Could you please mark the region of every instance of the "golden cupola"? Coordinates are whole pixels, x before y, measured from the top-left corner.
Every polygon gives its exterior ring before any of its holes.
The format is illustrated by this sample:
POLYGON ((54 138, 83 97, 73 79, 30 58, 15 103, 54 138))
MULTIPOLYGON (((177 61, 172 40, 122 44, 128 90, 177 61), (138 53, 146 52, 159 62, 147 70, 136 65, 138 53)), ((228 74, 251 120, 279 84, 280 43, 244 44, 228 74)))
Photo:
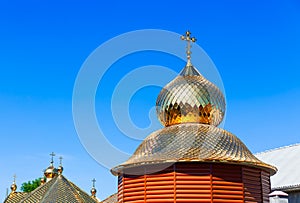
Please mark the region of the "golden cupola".
POLYGON ((17 189, 16 180, 16 175, 12 176, 14 177, 13 183, 12 184, 10 188, 11 188, 11 193, 15 193, 17 189))
POLYGON ((192 64, 191 61, 190 41, 195 42, 196 38, 190 37, 190 32, 188 31, 185 36, 180 37, 182 40, 186 40, 188 44, 187 49, 187 63, 186 65, 179 75, 162 89, 157 99, 156 104, 157 114, 160 121, 164 126, 168 126, 181 123, 202 123, 217 126, 222 122, 225 112, 225 100, 223 95, 219 88, 202 76, 192 64))
POLYGON ((46 178, 46 182, 50 181, 53 178, 58 175, 58 171, 57 170, 54 166, 53 163, 54 163, 53 158, 55 155, 53 152, 50 154, 51 158, 50 166, 46 169, 45 168, 44 174, 46 178))
POLYGON ((206 79, 196 70, 192 64, 187 64, 187 65, 176 78, 163 88, 158 97, 156 102, 157 114, 160 121, 164 126, 168 126, 181 123, 198 123, 209 124, 217 126, 222 122, 225 111, 225 100, 223 94, 216 86, 206 79))

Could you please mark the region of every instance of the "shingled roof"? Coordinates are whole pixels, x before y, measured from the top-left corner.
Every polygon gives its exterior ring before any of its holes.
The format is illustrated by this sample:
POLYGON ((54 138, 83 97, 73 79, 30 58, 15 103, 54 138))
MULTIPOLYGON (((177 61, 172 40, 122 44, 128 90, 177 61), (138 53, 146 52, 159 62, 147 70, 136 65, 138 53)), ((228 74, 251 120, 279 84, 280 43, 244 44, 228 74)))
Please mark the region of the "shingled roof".
POLYGON ((117 203, 118 201, 118 194, 116 193, 112 195, 107 198, 100 203, 117 203))
POLYGON ((14 203, 19 202, 29 193, 21 192, 12 192, 6 199, 4 202, 5 203, 14 203))
POLYGON ((62 175, 58 175, 49 181, 35 189, 35 190, 29 193, 22 193, 18 192, 12 193, 8 196, 4 202, 5 203, 47 203, 51 202, 60 203, 70 202, 75 203, 99 203, 96 199, 92 197, 82 190, 77 186, 62 175))

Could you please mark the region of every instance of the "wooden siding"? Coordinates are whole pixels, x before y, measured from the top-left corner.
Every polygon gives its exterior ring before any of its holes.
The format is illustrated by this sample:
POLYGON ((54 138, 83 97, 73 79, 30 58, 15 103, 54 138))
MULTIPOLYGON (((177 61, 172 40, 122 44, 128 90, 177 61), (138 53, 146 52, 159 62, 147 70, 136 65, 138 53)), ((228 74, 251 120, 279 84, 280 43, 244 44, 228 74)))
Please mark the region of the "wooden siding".
POLYGON ((187 164, 177 163, 162 170, 158 172, 149 173, 149 171, 154 171, 155 166, 151 166, 135 168, 134 171, 144 171, 144 174, 136 175, 132 175, 124 174, 119 176, 118 181, 118 203, 140 203, 147 202, 160 203, 164 202, 181 203, 193 203, 197 202, 216 203, 265 203, 269 202, 268 195, 270 191, 270 182, 269 173, 257 168, 253 168, 244 166, 228 164, 211 164, 193 163, 187 164))

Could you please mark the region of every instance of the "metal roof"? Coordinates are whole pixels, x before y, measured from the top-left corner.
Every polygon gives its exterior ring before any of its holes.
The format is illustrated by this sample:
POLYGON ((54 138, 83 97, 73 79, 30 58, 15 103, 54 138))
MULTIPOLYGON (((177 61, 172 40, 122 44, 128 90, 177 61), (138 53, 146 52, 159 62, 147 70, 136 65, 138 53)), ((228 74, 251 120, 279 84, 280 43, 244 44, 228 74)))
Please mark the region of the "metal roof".
POLYGON ((255 155, 261 160, 269 164, 273 165, 277 167, 278 171, 275 175, 271 177, 271 185, 272 189, 280 189, 282 190, 287 189, 291 189, 297 187, 299 187, 300 181, 300 169, 299 171, 300 163, 300 143, 298 144, 292 145, 270 150, 256 154, 255 155))
POLYGON ((255 157, 241 141, 234 135, 222 129, 211 125, 196 123, 184 123, 170 126, 157 131, 148 136, 137 149, 133 155, 124 163, 112 169, 112 173, 115 175, 122 173, 123 169, 147 164, 169 163, 194 161, 201 162, 218 162, 239 164, 262 168, 269 171, 272 175, 276 172, 276 168, 261 161, 255 157))
POLYGON ((28 194, 24 192, 12 192, 12 194, 11 192, 4 201, 4 203, 14 203, 19 202, 28 194))
POLYGON ((49 181, 35 189, 35 190, 29 193, 22 193, 22 197, 18 198, 14 194, 10 194, 4 203, 53 203, 51 202, 62 203, 68 202, 77 203, 75 202, 82 203, 97 203, 98 201, 89 195, 78 187, 73 183, 68 180, 62 175, 58 175, 49 181))
POLYGON ((100 203, 117 203, 118 201, 118 194, 116 193, 112 195, 107 198, 100 203))

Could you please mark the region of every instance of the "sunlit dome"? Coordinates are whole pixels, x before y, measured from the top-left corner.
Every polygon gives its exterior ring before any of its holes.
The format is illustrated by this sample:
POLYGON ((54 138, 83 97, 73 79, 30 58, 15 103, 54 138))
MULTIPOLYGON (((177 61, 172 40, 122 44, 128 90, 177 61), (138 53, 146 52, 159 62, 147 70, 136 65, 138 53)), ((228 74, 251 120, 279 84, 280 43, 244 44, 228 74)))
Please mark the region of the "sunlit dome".
POLYGON ((156 102, 157 114, 160 121, 164 126, 168 126, 181 123, 197 123, 210 124, 216 126, 222 122, 225 111, 225 100, 223 95, 219 88, 202 76, 191 64, 187 64, 187 65, 176 78, 164 87, 161 91, 156 102))
POLYGON ((202 123, 217 126, 222 122, 225 112, 225 100, 223 95, 219 88, 202 76, 195 67, 191 64, 191 42, 196 42, 196 38, 190 36, 191 32, 187 31, 185 35, 181 37, 181 39, 187 41, 187 64, 178 76, 163 88, 158 96, 156 103, 157 116, 161 123, 166 126, 183 123, 202 123))

